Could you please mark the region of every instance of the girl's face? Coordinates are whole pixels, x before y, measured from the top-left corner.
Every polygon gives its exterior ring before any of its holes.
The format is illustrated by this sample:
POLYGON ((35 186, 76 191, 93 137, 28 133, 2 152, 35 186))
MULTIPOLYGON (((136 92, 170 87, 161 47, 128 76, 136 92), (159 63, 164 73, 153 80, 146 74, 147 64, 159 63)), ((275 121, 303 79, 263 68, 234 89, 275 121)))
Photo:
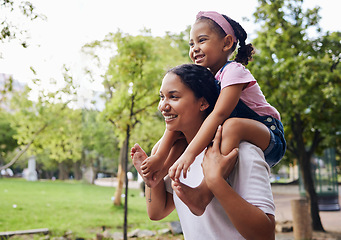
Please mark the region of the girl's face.
POLYGON ((205 104, 205 100, 196 98, 192 90, 185 85, 181 80, 179 76, 171 72, 166 74, 163 80, 160 90, 160 96, 159 109, 164 117, 166 124, 166 128, 171 131, 180 131, 184 133, 186 137, 191 137, 190 133, 191 134, 199 129, 205 117, 205 108, 201 107, 205 104))
POLYGON ((190 39, 189 44, 190 46, 189 55, 191 59, 194 63, 205 67, 210 69, 214 75, 219 69, 226 63, 228 56, 225 46, 225 38, 223 38, 215 31, 214 31, 206 21, 197 21, 192 27, 190 34, 190 39))

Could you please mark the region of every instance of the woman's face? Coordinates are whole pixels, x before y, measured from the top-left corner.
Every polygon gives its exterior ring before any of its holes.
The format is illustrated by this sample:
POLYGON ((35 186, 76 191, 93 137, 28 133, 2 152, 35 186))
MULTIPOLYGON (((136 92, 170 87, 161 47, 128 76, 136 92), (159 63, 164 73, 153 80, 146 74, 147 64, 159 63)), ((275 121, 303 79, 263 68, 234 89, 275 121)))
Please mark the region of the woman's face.
POLYGON ((167 129, 170 131, 181 131, 186 135, 185 131, 198 131, 197 127, 200 127, 205 117, 205 108, 203 106, 205 102, 203 98, 197 99, 194 94, 193 91, 184 84, 179 76, 171 72, 166 74, 163 80, 160 90, 160 96, 159 109, 163 115, 165 120, 167 129))

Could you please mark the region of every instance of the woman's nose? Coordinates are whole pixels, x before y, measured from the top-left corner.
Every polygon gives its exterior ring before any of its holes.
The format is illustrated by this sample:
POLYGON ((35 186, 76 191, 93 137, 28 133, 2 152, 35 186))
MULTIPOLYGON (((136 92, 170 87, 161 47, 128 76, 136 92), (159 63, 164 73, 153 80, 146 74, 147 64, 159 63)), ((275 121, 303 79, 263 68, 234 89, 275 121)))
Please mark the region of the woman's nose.
POLYGON ((170 106, 168 102, 165 100, 164 101, 160 101, 159 105, 159 109, 162 113, 164 111, 168 111, 170 110, 170 106))

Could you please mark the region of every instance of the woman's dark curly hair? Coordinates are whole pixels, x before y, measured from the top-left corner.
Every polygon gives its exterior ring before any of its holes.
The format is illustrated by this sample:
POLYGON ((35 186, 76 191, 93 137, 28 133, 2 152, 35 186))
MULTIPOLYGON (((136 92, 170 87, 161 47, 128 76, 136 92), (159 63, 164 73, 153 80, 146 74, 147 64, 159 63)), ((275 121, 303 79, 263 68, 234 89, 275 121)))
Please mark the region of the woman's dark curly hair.
POLYGON ((206 110, 206 114, 209 115, 212 111, 219 96, 219 92, 213 74, 206 68, 202 66, 194 64, 184 64, 173 68, 168 71, 168 73, 173 73, 179 76, 182 81, 186 86, 192 90, 194 94, 198 99, 202 97, 205 98, 209 105, 209 106, 206 110))
MULTIPOLYGON (((251 43, 247 44, 245 43, 247 36, 247 34, 241 25, 237 22, 230 18, 225 15, 221 15, 229 22, 233 29, 236 37, 239 42, 239 46, 237 54, 234 60, 244 65, 246 65, 252 60, 252 56, 254 53, 254 48, 251 43)), ((196 20, 207 20, 208 22, 214 30, 223 37, 227 36, 226 35, 224 31, 217 23, 210 19, 206 17, 200 17, 200 18, 196 20)), ((234 51, 236 48, 237 43, 233 43, 232 51, 234 51)))

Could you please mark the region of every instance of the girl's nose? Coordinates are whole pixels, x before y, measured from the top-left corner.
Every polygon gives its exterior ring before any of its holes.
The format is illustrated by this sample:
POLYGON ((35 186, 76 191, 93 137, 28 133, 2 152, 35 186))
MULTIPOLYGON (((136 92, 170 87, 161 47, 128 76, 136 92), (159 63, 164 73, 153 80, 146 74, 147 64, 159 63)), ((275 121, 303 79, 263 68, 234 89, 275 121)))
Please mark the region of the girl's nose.
POLYGON ((198 44, 193 44, 192 51, 194 52, 198 52, 199 51, 199 47, 198 44))

